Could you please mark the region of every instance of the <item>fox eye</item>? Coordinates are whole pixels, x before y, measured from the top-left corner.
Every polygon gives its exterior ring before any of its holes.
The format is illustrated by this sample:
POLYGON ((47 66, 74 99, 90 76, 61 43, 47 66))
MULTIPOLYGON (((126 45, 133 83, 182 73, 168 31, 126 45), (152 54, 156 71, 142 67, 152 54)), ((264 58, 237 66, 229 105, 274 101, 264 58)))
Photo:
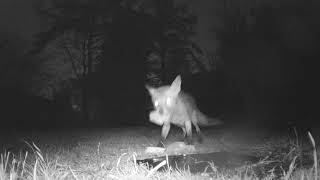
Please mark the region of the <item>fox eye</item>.
POLYGON ((171 98, 167 98, 166 100, 166 104, 169 106, 173 105, 172 104, 172 99, 171 98))
POLYGON ((155 107, 158 107, 159 106, 159 102, 157 101, 155 101, 154 104, 155 107))

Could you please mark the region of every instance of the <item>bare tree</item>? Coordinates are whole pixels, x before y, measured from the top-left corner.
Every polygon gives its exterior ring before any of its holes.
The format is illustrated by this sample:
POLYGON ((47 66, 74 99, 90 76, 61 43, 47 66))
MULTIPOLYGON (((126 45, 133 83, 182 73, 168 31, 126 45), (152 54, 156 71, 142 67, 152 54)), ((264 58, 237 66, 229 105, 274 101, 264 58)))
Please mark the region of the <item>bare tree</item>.
POLYGON ((37 34, 36 38, 35 47, 30 53, 37 53, 45 51, 43 50, 49 51, 53 48, 57 50, 60 54, 72 68, 73 75, 80 83, 82 100, 81 107, 84 119, 88 119, 88 87, 88 79, 95 70, 95 65, 99 63, 101 59, 101 46, 104 40, 102 31, 105 15, 105 4, 98 3, 101 1, 80 1, 82 2, 74 1, 68 1, 68 2, 57 0, 52 0, 52 8, 40 9, 39 13, 44 16, 50 21, 48 30, 37 34))

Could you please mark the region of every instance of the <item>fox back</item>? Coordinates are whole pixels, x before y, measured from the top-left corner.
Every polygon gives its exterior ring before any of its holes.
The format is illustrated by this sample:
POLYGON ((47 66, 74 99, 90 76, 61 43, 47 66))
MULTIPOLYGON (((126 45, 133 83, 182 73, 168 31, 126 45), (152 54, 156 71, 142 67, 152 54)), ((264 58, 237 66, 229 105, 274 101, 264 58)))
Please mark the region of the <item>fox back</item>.
POLYGON ((198 125, 206 126, 219 124, 222 122, 215 119, 211 119, 199 111, 195 102, 194 98, 185 92, 181 91, 181 77, 177 76, 176 78, 170 86, 163 86, 158 88, 146 87, 150 93, 154 107, 154 109, 149 115, 149 120, 154 123, 158 125, 163 126, 162 131, 162 140, 165 140, 169 132, 171 123, 178 126, 182 128, 184 137, 185 135, 190 139, 192 135, 192 125, 194 125, 198 134, 201 134, 200 129, 198 125))

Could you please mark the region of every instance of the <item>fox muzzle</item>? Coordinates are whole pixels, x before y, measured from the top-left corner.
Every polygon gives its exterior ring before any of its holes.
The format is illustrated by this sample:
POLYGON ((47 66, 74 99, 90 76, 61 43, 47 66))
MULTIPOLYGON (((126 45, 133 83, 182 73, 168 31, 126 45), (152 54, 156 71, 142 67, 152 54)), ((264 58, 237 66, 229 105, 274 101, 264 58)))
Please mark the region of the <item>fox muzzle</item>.
POLYGON ((170 115, 168 114, 163 113, 163 110, 161 113, 160 109, 156 109, 156 110, 151 111, 149 115, 149 118, 150 122, 151 122, 158 125, 162 126, 164 123, 169 121, 170 115))

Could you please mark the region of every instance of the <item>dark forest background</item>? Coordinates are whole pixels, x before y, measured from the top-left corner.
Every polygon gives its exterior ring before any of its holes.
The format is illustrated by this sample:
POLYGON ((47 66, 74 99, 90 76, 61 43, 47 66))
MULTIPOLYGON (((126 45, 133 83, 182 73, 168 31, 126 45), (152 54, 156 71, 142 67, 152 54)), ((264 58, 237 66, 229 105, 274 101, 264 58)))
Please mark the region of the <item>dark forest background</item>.
POLYGON ((42 30, 34 36, 32 46, 26 51, 22 50, 23 42, 20 37, 10 31, 0 30, 0 100, 1 128, 51 128, 104 127, 149 124, 148 113, 153 107, 144 85, 159 86, 170 83, 178 74, 182 74, 182 88, 195 97, 201 110, 209 115, 222 118, 226 123, 248 124, 265 127, 269 126, 284 127, 291 123, 306 127, 314 126, 319 120, 316 113, 318 90, 318 71, 320 22, 319 2, 297 0, 285 1, 216 0, 211 17, 213 24, 210 28, 212 45, 216 51, 210 53, 193 39, 197 35, 198 15, 192 12, 187 4, 182 1, 166 0, 152 0, 148 1, 136 0, 68 0, 52 0, 47 3, 34 4, 34 9, 41 18, 42 30))

